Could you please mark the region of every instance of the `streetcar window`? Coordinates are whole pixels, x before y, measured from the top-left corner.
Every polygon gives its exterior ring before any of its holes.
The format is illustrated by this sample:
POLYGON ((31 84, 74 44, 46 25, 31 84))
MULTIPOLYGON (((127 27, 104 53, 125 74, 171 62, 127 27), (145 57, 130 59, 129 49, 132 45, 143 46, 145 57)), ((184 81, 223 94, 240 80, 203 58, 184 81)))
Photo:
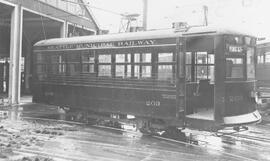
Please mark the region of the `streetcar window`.
POLYGON ((84 51, 86 52, 82 52, 82 62, 85 63, 94 63, 95 58, 95 54, 92 52, 88 53, 88 51, 84 51))
POLYGON ((105 76, 110 77, 112 76, 111 65, 112 57, 111 59, 111 54, 99 54, 98 57, 98 76, 105 76))
POLYGON ((36 66, 36 70, 37 74, 47 73, 46 72, 46 65, 44 64, 39 64, 36 66))
POLYGON ((86 50, 87 51, 82 51, 82 72, 85 73, 93 73, 96 71, 94 71, 95 55, 94 51, 90 51, 86 50))
POLYGON ((244 77, 244 73, 243 58, 226 58, 226 78, 242 78, 244 77))
POLYGON ((72 75, 76 74, 80 72, 80 64, 78 63, 74 64, 68 64, 68 72, 71 76, 72 75))
POLYGON ((259 64, 263 64, 264 62, 264 56, 263 55, 259 55, 258 57, 257 55, 257 63, 259 64))
POLYGON ((37 53, 36 56, 36 62, 39 63, 45 63, 46 61, 46 55, 41 53, 37 53))
POLYGON ((51 62, 54 63, 58 63, 61 61, 59 60, 63 60, 62 59, 61 55, 51 55, 51 62))
POLYGON ((98 76, 111 76, 111 65, 99 65, 98 68, 98 76))
POLYGON ((50 67, 51 67, 51 72, 54 74, 64 74, 66 71, 66 64, 65 60, 64 55, 63 55, 59 53, 60 54, 52 55, 51 56, 51 61, 52 63, 50 67))
POLYGON ((67 62, 73 62, 71 63, 77 62, 75 63, 80 62, 80 53, 78 52, 67 52, 67 62))
POLYGON ((195 66, 196 70, 196 79, 197 81, 201 80, 208 79, 212 82, 214 81, 214 65, 200 66, 196 65, 198 66, 195 66))
POLYGON ((43 74, 47 72, 47 67, 46 62, 47 64, 46 59, 46 55, 41 53, 36 53, 36 73, 39 74, 43 74))
POLYGON ((255 70, 254 55, 254 48, 248 48, 247 51, 247 78, 255 78, 255 70))
POLYGON ((134 56, 134 61, 135 63, 139 63, 140 61, 140 53, 135 53, 134 56))
POLYGON ((141 57, 142 62, 146 63, 145 62, 151 63, 151 53, 142 53, 142 59, 141 57))
POLYGON ((134 77, 137 78, 148 78, 152 76, 152 65, 150 64, 152 61, 152 54, 150 53, 134 53, 134 63, 137 63, 134 66, 134 77))
POLYGON ((131 77, 131 65, 127 65, 127 70, 126 77, 131 77))
POLYGON ((131 54, 129 53, 125 54, 115 54, 115 65, 116 63, 115 70, 115 76, 118 77, 124 78, 131 77, 131 54))
POLYGON ((150 65, 146 66, 142 66, 142 73, 141 71, 142 75, 142 78, 147 78, 151 77, 151 74, 152 66, 148 66, 150 65))
POLYGON ((192 81, 191 75, 192 75, 191 65, 187 65, 186 68, 186 81, 190 82, 191 81, 192 81))
POLYGON ((173 53, 159 53, 158 56, 158 62, 173 62, 173 53))
POLYGON ((207 66, 196 66, 196 76, 197 80, 207 79, 208 74, 207 70, 207 66))
POLYGON ((85 73, 94 73, 94 64, 83 64, 82 67, 82 72, 85 73))
POLYGON ((126 61, 127 63, 131 63, 131 54, 126 54, 126 61))
POLYGON ((195 64, 207 64, 207 52, 197 52, 196 55, 195 64))
POLYGON ((186 52, 186 63, 185 61, 186 65, 186 81, 190 82, 191 80, 192 82, 192 67, 191 69, 192 63, 192 52, 186 52))
POLYGON ((189 52, 186 52, 186 64, 191 64, 192 62, 192 55, 191 54, 193 53, 189 52))
POLYGON ((213 82, 215 78, 215 69, 213 64, 212 66, 208 66, 208 79, 210 79, 210 82, 213 82))
POLYGON ((270 52, 266 52, 265 55, 265 63, 270 63, 270 52))
POLYGON ((152 58, 152 54, 150 53, 135 53, 134 56, 134 62, 137 63, 141 63, 139 62, 146 63, 151 63, 152 58))
POLYGON ((186 62, 186 80, 188 81, 192 81, 197 82, 201 80, 208 79, 212 82, 214 82, 214 77, 215 79, 214 73, 215 67, 214 69, 215 59, 215 55, 212 53, 206 52, 202 52, 198 51, 198 52, 187 53, 186 56, 189 56, 191 60, 189 61, 190 62, 186 62), (196 59, 194 60, 191 59, 196 59), (192 68, 193 67, 195 68, 192 68))
POLYGON ((233 44, 231 45, 235 44, 239 44, 242 45, 243 43, 243 38, 241 36, 237 36, 227 35, 225 39, 226 43, 229 44, 233 44))
POLYGON ((116 70, 115 75, 117 77, 125 77, 125 65, 116 65, 116 69, 114 70, 116 70))
POLYGON ((173 77, 173 72, 172 65, 159 65, 158 68, 158 79, 161 80, 167 80, 171 81, 173 77))
POLYGON ((140 78, 140 66, 139 65, 135 65, 134 68, 134 77, 139 78, 140 78))
POLYGON ((254 46, 256 43, 256 39, 251 37, 247 37, 247 35, 244 39, 246 45, 250 45, 254 46))
POLYGON ((125 61, 125 54, 116 54, 115 58, 115 62, 118 63, 124 63, 125 61))
POLYGON ((81 71, 80 59, 81 60, 80 52, 76 51, 70 51, 68 52, 67 53, 67 57, 66 55, 67 61, 67 73, 70 75, 75 75, 80 73, 81 71))
POLYGON ((101 63, 111 63, 111 55, 109 54, 104 55, 106 54, 100 54, 98 57, 98 62, 101 63))
POLYGON ((208 64, 214 64, 215 60, 215 58, 213 54, 208 54, 208 64))
POLYGON ((173 80, 173 65, 174 67, 173 60, 173 53, 158 53, 158 80, 162 80, 171 81, 173 80))
POLYGON ((245 37, 245 44, 247 45, 251 45, 251 41, 252 43, 251 39, 252 41, 251 37, 245 37))

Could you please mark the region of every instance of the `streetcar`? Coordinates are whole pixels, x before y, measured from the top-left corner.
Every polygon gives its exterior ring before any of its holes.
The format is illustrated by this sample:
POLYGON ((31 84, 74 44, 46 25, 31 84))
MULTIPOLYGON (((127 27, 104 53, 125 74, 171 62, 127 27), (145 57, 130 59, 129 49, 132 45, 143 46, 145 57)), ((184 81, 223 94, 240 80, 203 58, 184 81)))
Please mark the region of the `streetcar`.
POLYGON ((150 131, 172 127, 183 128, 187 127, 212 131, 227 127, 240 127, 245 125, 259 122, 261 119, 255 99, 256 88, 255 75, 255 52, 256 38, 246 33, 228 28, 205 26, 203 27, 195 27, 127 33, 51 39, 39 41, 33 47, 34 61, 33 82, 34 80, 33 102, 49 104, 70 109, 81 109, 85 117, 107 118, 113 120, 131 120, 136 122, 136 126, 143 131, 150 131))
POLYGON ((258 102, 261 104, 265 104, 265 103, 269 104, 270 102, 270 43, 268 42, 262 42, 264 43, 257 44, 256 52, 257 58, 256 71, 257 69, 256 76, 257 84, 258 88, 259 96, 258 102))

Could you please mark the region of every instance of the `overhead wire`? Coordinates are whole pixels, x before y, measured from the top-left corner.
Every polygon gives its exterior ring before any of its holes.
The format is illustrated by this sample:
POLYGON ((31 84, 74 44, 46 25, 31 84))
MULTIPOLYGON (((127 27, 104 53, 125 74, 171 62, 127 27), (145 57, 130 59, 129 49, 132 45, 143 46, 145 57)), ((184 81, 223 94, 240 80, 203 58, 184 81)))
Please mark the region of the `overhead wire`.
MULTIPOLYGON (((91 9, 95 9, 100 10, 104 12, 110 13, 116 15, 123 17, 127 17, 129 15, 119 13, 117 12, 106 9, 105 9, 98 7, 90 5, 89 6, 89 2, 88 1, 86 5, 86 3, 80 3, 78 0, 77 2, 69 0, 60 0, 66 2, 80 5, 91 8, 91 9)), ((43 17, 41 14, 40 17, 42 25, 42 30, 44 38, 45 40, 46 38, 46 32, 44 22, 43 17)), ((39 12, 41 12, 41 3, 40 5, 41 1, 40 0, 36 0, 39 1, 38 7, 39 12)), ((60 17, 68 17, 71 15, 63 15, 60 17)))
POLYGON ((68 0, 61 0, 63 1, 71 3, 76 4, 82 5, 87 7, 99 10, 113 14, 121 16, 125 16, 127 15, 123 14, 113 11, 106 9, 105 9, 98 7, 90 5, 89 6, 89 1, 88 4, 76 2, 68 0))
MULTIPOLYGON (((44 24, 43 20, 43 16, 41 14, 40 16, 42 27, 43 34, 45 41, 46 39, 46 33, 44 24)), ((41 9, 40 0, 38 4, 40 5, 38 5, 39 7, 39 12, 42 13, 41 10, 41 9)))

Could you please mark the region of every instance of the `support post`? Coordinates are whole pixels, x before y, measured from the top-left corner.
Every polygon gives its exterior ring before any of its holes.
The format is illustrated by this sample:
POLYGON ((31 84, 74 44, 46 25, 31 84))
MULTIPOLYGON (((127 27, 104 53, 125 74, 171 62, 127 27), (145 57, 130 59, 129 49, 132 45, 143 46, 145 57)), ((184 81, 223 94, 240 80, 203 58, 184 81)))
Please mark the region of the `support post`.
POLYGON ((24 75, 25 87, 25 91, 26 93, 30 93, 31 88, 30 90, 31 76, 32 78, 31 71, 31 59, 32 45, 30 42, 28 45, 27 43, 26 49, 25 58, 24 62, 25 60, 24 75))
POLYGON ((22 9, 20 4, 19 4, 14 7, 14 8, 11 15, 11 25, 10 46, 10 58, 9 75, 10 79, 9 80, 9 89, 8 93, 9 99, 9 104, 12 105, 17 104, 20 102, 21 76, 21 65, 22 45, 22 23, 23 14, 22 9))
POLYGON ((60 31, 60 36, 61 38, 65 38, 68 37, 68 24, 66 20, 65 20, 61 26, 60 31))

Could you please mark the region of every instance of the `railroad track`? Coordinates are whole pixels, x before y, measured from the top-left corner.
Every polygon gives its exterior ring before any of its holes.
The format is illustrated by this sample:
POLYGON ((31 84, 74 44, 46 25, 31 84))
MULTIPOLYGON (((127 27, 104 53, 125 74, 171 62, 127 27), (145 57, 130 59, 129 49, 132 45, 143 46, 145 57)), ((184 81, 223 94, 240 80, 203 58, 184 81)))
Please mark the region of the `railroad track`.
MULTIPOLYGON (((255 159, 249 158, 242 155, 239 155, 228 152, 226 152, 218 148, 216 148, 216 146, 206 141, 202 140, 196 140, 188 139, 184 141, 169 138, 161 136, 153 135, 150 136, 152 137, 161 140, 166 141, 171 143, 184 145, 191 146, 199 148, 208 148, 214 151, 217 151, 225 155, 229 156, 233 158, 237 158, 241 160, 253 161, 257 160, 255 159)), ((23 117, 23 119, 28 120, 32 120, 49 121, 63 123, 78 125, 87 125, 89 124, 83 123, 72 121, 68 121, 53 119, 40 118, 30 117, 23 117)), ((138 132, 128 130, 111 127, 96 125, 88 125, 90 126, 88 127, 93 127, 103 129, 125 132, 130 133, 137 135, 140 133, 138 132)), ((247 135, 246 138, 248 138, 247 135)), ((262 139, 259 140, 262 141, 262 139)), ((270 140, 269 141, 270 143, 270 140)))
POLYGON ((233 137, 245 139, 255 141, 259 141, 266 144, 270 144, 270 138, 263 137, 255 136, 244 134, 232 134, 228 136, 233 136, 233 137))

